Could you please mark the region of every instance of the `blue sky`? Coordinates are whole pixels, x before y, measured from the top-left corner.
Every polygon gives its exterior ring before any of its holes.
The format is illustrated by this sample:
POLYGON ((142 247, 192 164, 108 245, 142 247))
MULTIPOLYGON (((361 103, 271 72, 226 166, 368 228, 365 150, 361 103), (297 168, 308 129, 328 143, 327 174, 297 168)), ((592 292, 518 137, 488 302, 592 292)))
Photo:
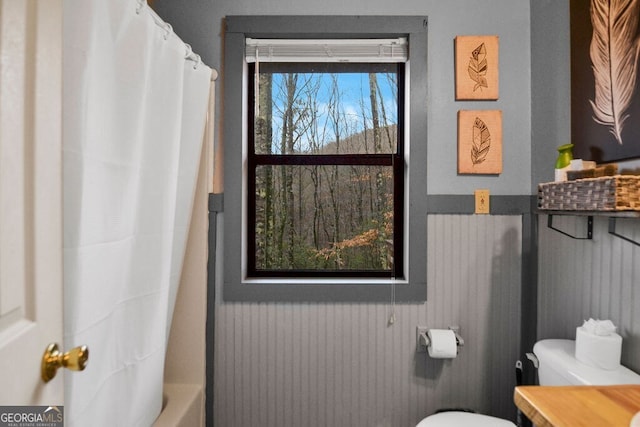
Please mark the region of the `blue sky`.
MULTIPOLYGON (((368 73, 316 73, 312 74, 302 73, 299 76, 298 90, 299 96, 306 99, 307 95, 303 93, 302 82, 308 79, 313 82, 314 88, 312 98, 315 98, 317 117, 316 129, 318 134, 315 138, 317 143, 324 144, 336 141, 335 132, 328 123, 329 117, 329 107, 332 90, 332 78, 336 79, 340 94, 341 128, 341 138, 345 138, 352 134, 363 132, 365 125, 362 113, 367 117, 367 128, 371 128, 371 108, 368 73)), ((383 100, 388 124, 397 124, 397 112, 395 92, 392 88, 392 84, 384 73, 378 73, 377 81, 383 100)), ((273 73, 273 96, 274 100, 273 117, 273 131, 274 143, 277 145, 282 121, 279 113, 285 104, 282 89, 284 75, 273 73)), ((308 145, 308 141, 314 138, 309 131, 306 135, 300 135, 298 150, 304 150, 308 145)), ((380 125, 384 125, 381 111, 379 110, 380 125)), ((311 88, 310 84, 304 88, 311 88)), ((379 104, 382 99, 378 99, 379 104)))

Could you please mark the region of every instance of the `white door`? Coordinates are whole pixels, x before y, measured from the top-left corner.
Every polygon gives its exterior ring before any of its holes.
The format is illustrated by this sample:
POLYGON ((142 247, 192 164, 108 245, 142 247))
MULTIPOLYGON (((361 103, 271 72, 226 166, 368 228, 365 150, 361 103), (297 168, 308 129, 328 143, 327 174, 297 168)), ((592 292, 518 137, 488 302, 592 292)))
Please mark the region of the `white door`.
POLYGON ((50 341, 62 344, 62 221, 61 118, 62 0, 0 0, 0 406, 36 405, 63 406, 63 376, 61 372, 46 385, 41 379, 40 369, 43 354, 50 341))

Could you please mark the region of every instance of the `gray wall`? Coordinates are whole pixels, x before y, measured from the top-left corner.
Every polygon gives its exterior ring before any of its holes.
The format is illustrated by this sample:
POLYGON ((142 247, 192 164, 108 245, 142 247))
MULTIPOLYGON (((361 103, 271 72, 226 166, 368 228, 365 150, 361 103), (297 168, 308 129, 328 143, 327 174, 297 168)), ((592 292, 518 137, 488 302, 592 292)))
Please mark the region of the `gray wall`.
MULTIPOLYGON (((590 317, 613 320, 623 338, 622 363, 636 371, 640 372, 640 274, 640 248, 607 233, 607 218, 596 217, 594 221, 594 240, 574 240, 546 228, 547 217, 543 215, 539 218, 538 235, 539 256, 538 281, 538 338, 564 338, 575 339, 575 328, 590 317)), ((547 165, 554 163, 555 147, 570 141, 571 124, 570 109, 570 54, 569 0, 531 0, 532 78, 532 183, 551 181, 553 176, 547 165)), ((586 232, 585 218, 555 216, 553 225, 581 236, 586 232)), ((640 220, 618 220, 619 232, 640 241, 640 220)), ((638 169, 637 162, 625 162, 620 169, 638 169)))
MULTIPOLYGON (((214 425, 228 427, 256 425, 279 426, 414 426, 420 419, 442 407, 464 407, 514 420, 515 410, 512 400, 514 362, 520 357, 522 216, 428 215, 428 303, 395 305, 397 323, 387 326, 391 304, 322 304, 226 303, 218 299, 215 308, 215 359, 214 425), (438 328, 459 324, 466 345, 456 360, 436 361, 415 353, 415 328, 419 325, 438 328)), ((362 2, 290 0, 252 1, 235 0, 178 2, 156 0, 156 9, 211 67, 222 69, 221 43, 223 17, 227 15, 257 14, 366 14, 427 15, 429 20, 428 75, 428 141, 410 141, 428 144, 428 160, 425 190, 430 195, 471 195, 476 188, 488 188, 493 195, 528 195, 531 190, 529 4, 526 0, 447 1, 423 0, 392 2, 373 0, 362 2), (498 176, 457 176, 456 116, 459 109, 501 109, 503 113, 503 144, 504 172, 498 176), (472 34, 497 34, 500 38, 500 100, 487 102, 455 102, 454 97, 454 36, 472 34)))
POLYGON ((532 169, 531 191, 534 195, 537 190, 537 183, 554 181, 554 167, 557 154, 556 147, 571 142, 570 79, 570 35, 569 0, 531 0, 531 123, 531 157, 532 169))
POLYGON ((429 19, 428 88, 428 149, 426 188, 430 194, 472 194, 475 188, 488 188, 492 194, 507 195, 529 194, 531 187, 531 128, 530 21, 528 0, 485 0, 479 1, 457 0, 404 0, 400 2, 381 0, 354 1, 326 0, 322 2, 309 0, 218 0, 214 1, 194 0, 184 1, 156 0, 154 4, 160 16, 170 22, 179 36, 190 44, 209 66, 222 70, 222 54, 223 18, 228 15, 426 15, 429 19), (504 168, 501 176, 457 176, 457 111, 461 109, 501 109, 503 113, 503 148, 504 168), (500 36, 500 100, 487 102, 456 102, 454 98, 454 39, 456 35, 493 34, 500 36))
MULTIPOLYGON (((513 362, 531 349, 522 335, 552 336, 573 338, 575 327, 586 317, 609 317, 619 324, 625 339, 623 361, 640 372, 640 294, 634 288, 639 280, 640 250, 605 233, 605 219, 596 219, 596 238, 591 242, 575 242, 533 222, 533 233, 521 216, 428 215, 428 302, 420 305, 396 305, 397 324, 387 327, 390 304, 318 304, 216 303, 215 384, 215 425, 227 427, 255 425, 410 426, 439 407, 464 406, 486 413, 512 418, 515 410, 511 402, 513 362), (439 362, 415 354, 415 325, 442 327, 458 323, 467 342, 458 360, 439 362), (533 252, 529 252, 528 239, 534 241, 533 252), (519 256, 523 238, 526 254, 519 256), (540 267, 534 265, 540 253, 540 267)), ((252 0, 184 1, 156 0, 157 10, 209 65, 222 70, 222 23, 225 15, 262 14, 413 14, 429 16, 428 127, 428 171, 425 179, 428 195, 470 195, 475 188, 489 188, 494 195, 534 195, 537 183, 552 180, 557 146, 570 141, 569 0, 499 0, 465 1, 410 0, 401 2, 369 1, 252 0), (456 175, 456 114, 459 109, 503 109, 504 121, 504 174, 488 178, 456 175), (500 100, 493 102, 454 102, 453 37, 466 34, 496 34, 500 36, 500 100)), ((624 231, 638 236, 638 223, 623 223, 624 231)), ((580 217, 559 220, 568 227, 580 227, 580 217)))

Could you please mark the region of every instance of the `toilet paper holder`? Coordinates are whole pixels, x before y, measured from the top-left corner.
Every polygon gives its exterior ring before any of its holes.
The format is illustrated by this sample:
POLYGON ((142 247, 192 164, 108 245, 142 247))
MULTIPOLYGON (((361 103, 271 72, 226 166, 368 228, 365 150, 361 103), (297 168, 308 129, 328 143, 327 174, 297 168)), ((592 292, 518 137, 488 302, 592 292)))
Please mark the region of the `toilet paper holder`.
MULTIPOLYGON (((427 352, 427 349, 430 343, 430 340, 427 333, 430 328, 421 326, 417 326, 416 330, 417 352, 420 353, 427 352)), ((460 327, 458 326, 450 326, 447 328, 453 331, 456 339, 456 345, 458 354, 461 348, 460 347, 464 346, 464 340, 459 333, 460 327)))

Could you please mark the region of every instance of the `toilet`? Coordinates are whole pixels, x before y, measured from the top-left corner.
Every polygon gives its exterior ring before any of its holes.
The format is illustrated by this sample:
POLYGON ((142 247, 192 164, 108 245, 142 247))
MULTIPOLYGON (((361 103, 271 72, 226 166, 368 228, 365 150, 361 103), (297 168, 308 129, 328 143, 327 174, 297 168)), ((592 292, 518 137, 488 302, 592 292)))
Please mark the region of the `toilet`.
POLYGON ((515 427, 515 424, 509 421, 503 419, 475 413, 455 411, 445 411, 429 416, 421 421, 417 426, 418 427, 497 427, 515 427))
MULTIPOLYGON (((563 385, 603 385, 626 384, 640 384, 640 375, 623 366, 613 370, 606 370, 590 366, 579 361, 575 357, 575 341, 562 339, 546 339, 536 343, 533 348, 534 362, 538 364, 538 376, 540 385, 558 386, 563 385)), ((448 411, 434 414, 423 419, 416 427, 515 427, 514 423, 506 420, 479 414, 459 411, 448 411)))

